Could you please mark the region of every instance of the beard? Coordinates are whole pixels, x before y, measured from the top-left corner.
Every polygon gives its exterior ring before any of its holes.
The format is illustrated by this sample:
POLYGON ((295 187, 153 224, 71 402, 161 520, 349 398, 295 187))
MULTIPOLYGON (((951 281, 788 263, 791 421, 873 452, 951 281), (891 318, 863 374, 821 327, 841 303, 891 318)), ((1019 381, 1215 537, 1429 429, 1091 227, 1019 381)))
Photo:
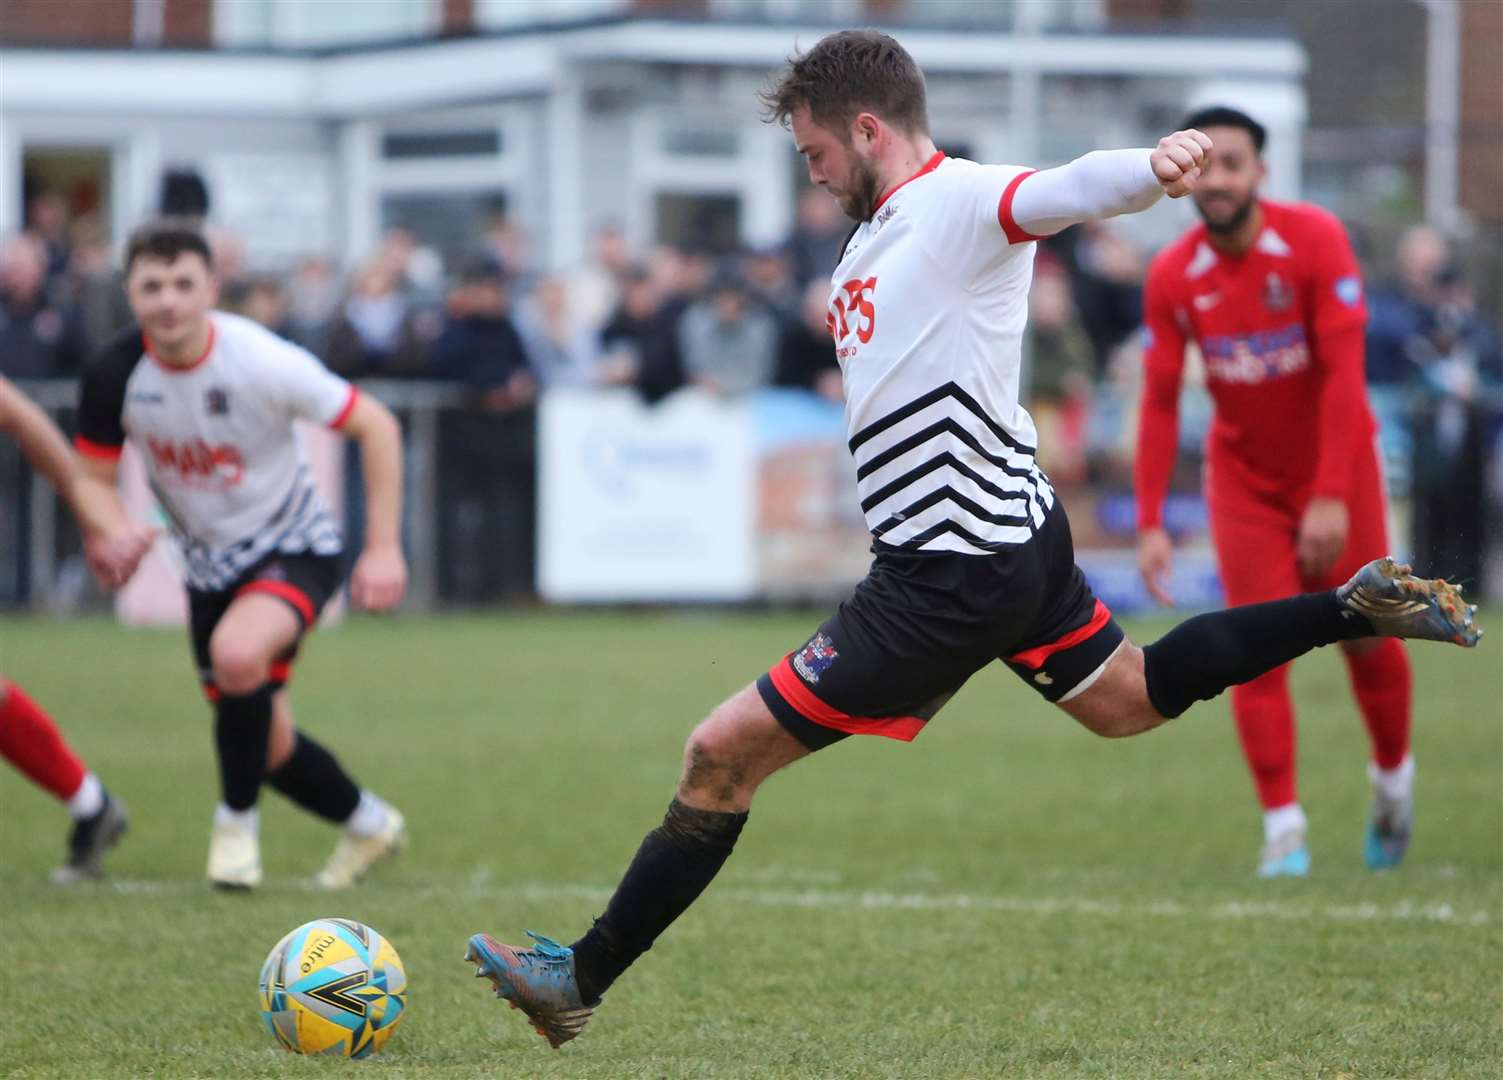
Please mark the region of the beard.
POLYGON ((1248 218, 1256 201, 1256 197, 1250 195, 1245 201, 1235 206, 1229 215, 1223 220, 1213 219, 1199 202, 1196 203, 1196 208, 1209 232, 1220 235, 1235 233, 1241 228, 1248 218))
POLYGON ((874 164, 857 158, 853 166, 848 188, 835 198, 844 213, 853 220, 859 222, 870 219, 881 196, 880 183, 874 164))

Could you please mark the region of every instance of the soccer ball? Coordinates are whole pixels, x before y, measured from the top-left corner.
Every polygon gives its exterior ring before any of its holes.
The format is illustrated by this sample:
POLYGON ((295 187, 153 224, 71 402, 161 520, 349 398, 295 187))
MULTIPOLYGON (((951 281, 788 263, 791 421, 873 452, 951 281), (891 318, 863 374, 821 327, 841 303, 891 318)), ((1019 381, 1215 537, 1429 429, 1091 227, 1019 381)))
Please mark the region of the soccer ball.
POLYGON ((259 991, 262 1017, 279 1044, 296 1053, 362 1058, 380 1051, 405 1013, 407 981, 402 962, 392 945, 374 929, 347 918, 321 918, 294 929, 273 947, 260 972, 259 991))

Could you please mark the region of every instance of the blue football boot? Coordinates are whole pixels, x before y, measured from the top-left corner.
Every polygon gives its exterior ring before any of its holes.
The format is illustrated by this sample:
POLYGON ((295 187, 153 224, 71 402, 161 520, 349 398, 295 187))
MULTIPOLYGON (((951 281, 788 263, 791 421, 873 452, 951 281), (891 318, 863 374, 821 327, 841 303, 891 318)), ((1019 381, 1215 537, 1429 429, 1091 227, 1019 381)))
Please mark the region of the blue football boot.
POLYGON ((1257 874, 1258 878, 1293 877, 1304 877, 1309 875, 1310 861, 1305 830, 1300 827, 1285 831, 1274 837, 1262 850, 1257 874))
POLYGON ((1407 850, 1413 829, 1414 807, 1412 787, 1406 784, 1402 792, 1385 791, 1377 782, 1375 767, 1369 763, 1369 774, 1373 779, 1373 800, 1364 841, 1364 859, 1368 869, 1379 870, 1396 868, 1402 861, 1407 850))
POLYGON ((527 934, 537 943, 534 947, 516 947, 500 943, 488 934, 477 934, 470 937, 464 960, 476 964, 476 977, 489 978, 497 996, 527 1015, 536 1031, 555 1049, 580 1034, 599 1002, 584 1003, 578 987, 573 950, 529 930, 527 934))
POLYGON ((1475 607, 1464 603, 1460 587, 1440 579, 1423 579, 1413 576, 1411 568, 1386 557, 1367 564, 1344 585, 1337 589, 1337 597, 1347 610, 1366 619, 1377 636, 1447 641, 1466 647, 1475 647, 1483 633, 1474 623, 1475 607))

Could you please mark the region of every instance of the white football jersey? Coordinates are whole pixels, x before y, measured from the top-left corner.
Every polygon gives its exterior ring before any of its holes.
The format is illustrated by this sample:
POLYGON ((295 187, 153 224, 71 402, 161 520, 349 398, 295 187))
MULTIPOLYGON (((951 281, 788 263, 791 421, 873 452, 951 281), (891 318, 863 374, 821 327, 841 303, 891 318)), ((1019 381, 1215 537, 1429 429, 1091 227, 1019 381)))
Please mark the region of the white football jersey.
POLYGON ((1019 400, 1021 354, 1035 243, 1012 219, 1012 195, 1031 170, 1007 165, 983 165, 937 153, 918 173, 887 194, 870 219, 854 229, 833 276, 828 318, 843 374, 850 447, 855 458, 862 509, 877 545, 911 551, 985 554, 1028 541, 1055 500, 1053 490, 1035 462, 1036 429, 1019 400))
POLYGON ((147 475, 185 557, 188 585, 199 590, 221 590, 270 553, 338 554, 342 549, 341 530, 315 490, 292 424, 299 419, 337 427, 350 415, 358 392, 308 352, 244 317, 213 311, 210 342, 204 356, 190 368, 170 367, 153 358, 139 328, 120 334, 84 372, 76 442, 83 454, 117 459, 128 437, 143 459, 147 475))

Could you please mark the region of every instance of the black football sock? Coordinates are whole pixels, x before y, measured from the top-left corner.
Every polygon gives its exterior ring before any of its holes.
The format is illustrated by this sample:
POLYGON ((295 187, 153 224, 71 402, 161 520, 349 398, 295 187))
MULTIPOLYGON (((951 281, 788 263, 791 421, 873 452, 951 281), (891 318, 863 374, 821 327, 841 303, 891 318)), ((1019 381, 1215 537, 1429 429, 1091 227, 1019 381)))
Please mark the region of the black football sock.
POLYGON ((222 694, 216 704, 215 737, 218 755, 223 803, 233 811, 245 811, 255 806, 264 774, 272 717, 272 686, 268 684, 249 694, 241 695, 222 694))
POLYGON ((1313 649, 1344 640, 1374 636, 1368 620, 1343 607, 1333 591, 1300 595, 1282 600, 1238 607, 1192 617, 1144 649, 1146 693, 1155 709, 1166 718, 1178 717, 1196 701, 1211 700, 1230 686, 1242 684, 1313 649))
POLYGON ((705 811, 687 806, 674 798, 661 825, 647 834, 604 912, 573 946, 580 992, 586 1003, 597 999, 707 887, 731 853, 748 814, 705 811))
POLYGON ((310 812, 338 825, 347 822, 360 802, 360 789, 331 752, 302 732, 297 732, 293 752, 280 767, 266 776, 267 783, 280 793, 310 812))

